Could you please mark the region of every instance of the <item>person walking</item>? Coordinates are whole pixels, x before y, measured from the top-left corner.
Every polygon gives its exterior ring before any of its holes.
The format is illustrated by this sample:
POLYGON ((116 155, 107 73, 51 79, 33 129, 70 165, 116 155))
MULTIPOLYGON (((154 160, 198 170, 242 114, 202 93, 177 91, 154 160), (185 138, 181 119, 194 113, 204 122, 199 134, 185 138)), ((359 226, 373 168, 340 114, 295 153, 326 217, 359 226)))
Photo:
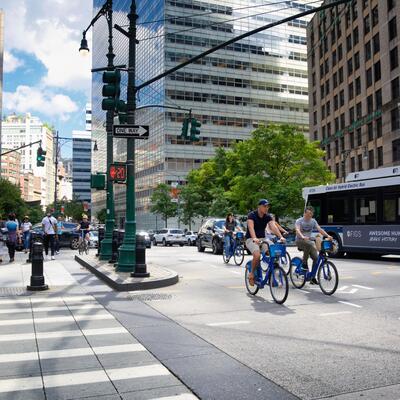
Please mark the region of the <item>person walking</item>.
POLYGON ((7 220, 6 225, 7 236, 6 243, 8 250, 10 261, 10 262, 14 262, 15 252, 17 242, 20 238, 20 234, 18 228, 18 223, 16 222, 16 218, 15 214, 11 213, 10 213, 7 220))
POLYGON ((51 259, 54 260, 55 258, 55 241, 57 229, 57 220, 53 217, 51 212, 49 210, 46 215, 42 221, 42 226, 44 234, 44 246, 46 258, 47 260, 48 258, 49 244, 51 251, 51 259))
POLYGON ((32 225, 30 221, 28 216, 25 216, 22 223, 21 224, 21 230, 23 239, 24 251, 26 254, 29 250, 30 246, 30 242, 32 225))
POLYGON ((62 234, 63 224, 63 218, 62 216, 58 216, 57 223, 57 234, 55 242, 55 251, 58 256, 60 249, 60 239, 62 234))
POLYGON ((5 226, 4 222, 0 219, 0 263, 2 263, 4 254, 5 254, 5 243, 6 239, 5 230, 5 226), (4 231, 4 235, 3 233, 4 231))

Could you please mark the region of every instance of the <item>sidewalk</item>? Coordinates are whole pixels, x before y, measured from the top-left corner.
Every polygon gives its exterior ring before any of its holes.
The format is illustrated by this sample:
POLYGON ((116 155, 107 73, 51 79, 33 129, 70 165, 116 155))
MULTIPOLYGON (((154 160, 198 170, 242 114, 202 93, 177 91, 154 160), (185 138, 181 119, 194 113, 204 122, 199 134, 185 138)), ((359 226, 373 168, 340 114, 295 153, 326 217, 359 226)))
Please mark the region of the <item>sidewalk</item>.
POLYGON ((43 292, 29 292, 25 290, 30 278, 30 264, 25 263, 26 255, 18 253, 14 264, 0 263, 0 400, 37 399, 55 400, 60 399, 139 400, 161 399, 170 400, 192 400, 197 398, 132 335, 93 295, 88 294, 88 287, 106 301, 117 298, 113 291, 82 269, 72 259, 73 253, 69 251, 56 260, 45 262, 45 279, 51 290, 43 292))

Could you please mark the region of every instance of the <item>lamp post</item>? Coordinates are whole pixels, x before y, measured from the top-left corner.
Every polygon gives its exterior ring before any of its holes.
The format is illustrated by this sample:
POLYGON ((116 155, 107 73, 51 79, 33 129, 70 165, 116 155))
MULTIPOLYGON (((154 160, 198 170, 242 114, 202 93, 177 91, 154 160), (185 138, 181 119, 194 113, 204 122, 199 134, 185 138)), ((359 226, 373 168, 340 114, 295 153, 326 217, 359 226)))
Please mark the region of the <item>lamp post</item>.
MULTIPOLYGON (((106 196, 106 209, 107 211, 105 225, 105 233, 104 238, 101 243, 100 260, 108 260, 112 258, 112 239, 115 221, 113 184, 111 180, 109 170, 113 160, 113 126, 114 110, 107 110, 106 117, 107 151, 106 149, 107 159, 107 173, 106 196)), ((88 44, 86 38, 86 33, 102 15, 106 17, 108 28, 108 52, 106 55, 108 62, 107 66, 104 70, 115 71, 114 61, 115 55, 113 51, 113 45, 112 18, 113 14, 112 5, 112 0, 107 0, 94 18, 93 18, 88 27, 83 33, 80 49, 79 50, 81 54, 86 55, 89 53, 88 44)))

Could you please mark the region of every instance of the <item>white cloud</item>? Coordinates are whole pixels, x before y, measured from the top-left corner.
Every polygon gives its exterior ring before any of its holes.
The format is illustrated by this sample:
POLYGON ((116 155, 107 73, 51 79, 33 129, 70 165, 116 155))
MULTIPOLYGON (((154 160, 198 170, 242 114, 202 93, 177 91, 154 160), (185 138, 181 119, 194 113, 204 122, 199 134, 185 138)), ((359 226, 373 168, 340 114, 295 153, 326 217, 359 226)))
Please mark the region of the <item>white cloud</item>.
POLYGON ((43 79, 43 85, 83 91, 88 95, 90 93, 91 75, 90 71, 91 65, 91 57, 83 58, 78 53, 81 38, 82 30, 86 28, 92 17, 92 0, 86 0, 37 0, 15 0, 5 2, 6 4, 2 6, 5 13, 5 45, 7 52, 15 50, 27 52, 34 55, 37 59, 41 61, 47 70, 47 74, 43 79))
POLYGON ((4 54, 4 66, 3 71, 6 73, 12 72, 24 64, 22 60, 14 56, 14 55, 7 51, 5 51, 4 54))
POLYGON ((4 92, 4 100, 3 107, 7 110, 19 113, 33 112, 38 112, 50 117, 57 117, 64 121, 68 120, 71 113, 78 111, 78 106, 70 97, 62 94, 55 94, 48 90, 41 88, 34 88, 22 85, 19 85, 14 93, 4 92))

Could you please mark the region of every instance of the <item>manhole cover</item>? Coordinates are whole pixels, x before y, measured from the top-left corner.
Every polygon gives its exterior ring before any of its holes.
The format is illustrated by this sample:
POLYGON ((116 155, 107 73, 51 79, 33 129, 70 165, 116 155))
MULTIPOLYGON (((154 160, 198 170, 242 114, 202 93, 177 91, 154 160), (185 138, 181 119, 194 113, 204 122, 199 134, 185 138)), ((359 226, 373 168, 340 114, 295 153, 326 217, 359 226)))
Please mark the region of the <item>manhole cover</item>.
POLYGON ((28 294, 28 293, 24 287, 11 287, 7 288, 0 288, 0 297, 15 296, 29 295, 28 294))
POLYGON ((130 295, 131 300, 137 300, 145 302, 153 301, 168 300, 172 299, 172 295, 171 294, 157 293, 148 293, 144 294, 130 295))

